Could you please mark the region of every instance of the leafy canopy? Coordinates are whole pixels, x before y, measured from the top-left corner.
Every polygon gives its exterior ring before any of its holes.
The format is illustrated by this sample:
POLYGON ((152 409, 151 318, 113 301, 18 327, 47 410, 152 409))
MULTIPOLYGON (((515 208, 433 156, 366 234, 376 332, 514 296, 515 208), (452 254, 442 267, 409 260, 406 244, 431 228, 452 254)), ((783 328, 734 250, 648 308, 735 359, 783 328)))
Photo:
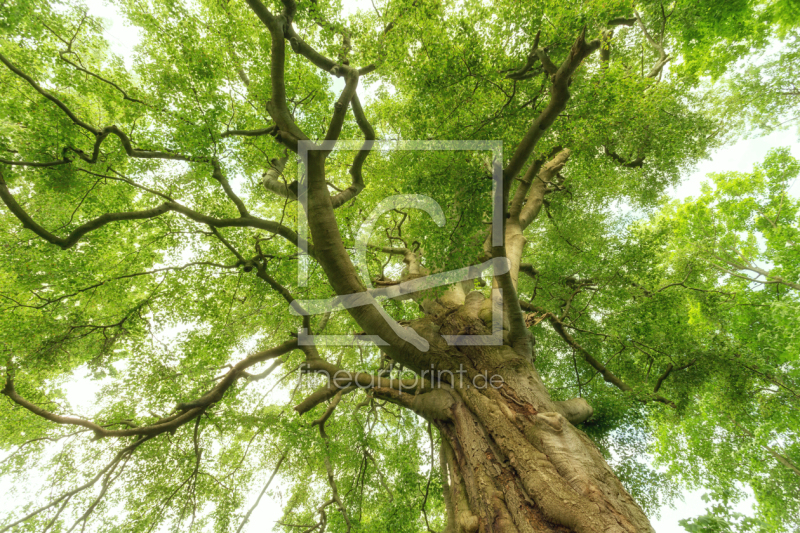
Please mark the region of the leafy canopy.
MULTIPOLYGON (((315 259, 298 259, 296 204, 290 195, 299 169, 268 108, 276 80, 271 74, 271 36, 246 2, 235 0, 122 0, 117 7, 142 36, 130 66, 109 51, 102 21, 83 5, 35 0, 8 0, 0 5, 0 174, 6 208, 0 212, 0 368, 19 396, 50 413, 91 421, 111 432, 172 423, 180 405, 205 396, 249 353, 262 357, 199 414, 156 435, 94 438, 96 429, 47 418, 4 397, 0 404, 0 472, 7 482, 0 529, 67 531, 78 526, 94 531, 237 531, 274 471, 280 468, 282 513, 275 530, 297 531, 293 524, 368 532, 442 530, 445 520, 436 434, 412 412, 361 391, 343 397, 333 413, 321 402, 302 418, 292 410, 324 382, 301 373, 300 351, 266 352, 295 335, 303 320, 289 313, 283 289, 300 299, 331 297, 332 288, 315 259), (94 404, 77 413, 66 391, 77 374, 101 387, 94 404), (332 471, 343 511, 330 508, 332 471), (308 423, 327 414, 326 440, 308 423), (299 261, 308 263, 308 285, 297 284, 299 261)), ((294 23, 304 42, 336 62, 376 67, 360 77, 363 112, 380 140, 501 139, 506 162, 548 100, 551 77, 528 57, 537 46, 560 63, 582 31, 604 43, 573 75, 568 105, 540 141, 528 166, 569 148, 569 161, 553 176, 539 216, 527 229, 518 289, 535 342, 536 366, 555 399, 587 398, 595 412, 582 428, 595 440, 639 503, 651 514, 686 487, 708 487, 717 496, 708 516, 685 525, 689 531, 794 531, 800 521, 800 365, 800 261, 797 196, 791 192, 800 168, 787 150, 776 150, 751 171, 712 175, 698 198, 671 200, 667 195, 696 162, 736 135, 778 129, 797 118, 798 0, 673 2, 406 0, 379 2, 345 18, 340 1, 298 2, 294 23), (741 521, 726 510, 745 484, 756 494, 758 519, 741 521)), ((363 168, 365 188, 335 212, 343 240, 351 248, 362 220, 388 195, 425 194, 440 203, 448 218, 443 228, 420 212, 398 210, 381 217, 371 245, 419 249, 429 271, 478 263, 493 203, 484 152, 372 151, 363 168)), ((300 129, 313 138, 325 137, 342 83, 298 53, 287 52, 284 78, 287 107, 300 129)), ((377 346, 321 348, 339 367, 376 373, 386 366, 377 346)), ((338 149, 329 159, 327 178, 333 195, 352 186, 353 152, 338 149)), ((400 279, 403 257, 370 250, 369 269, 376 282, 400 279)), ((312 319, 313 327, 335 335, 360 331, 346 312, 312 319)), ((399 322, 421 316, 414 302, 388 301, 385 309, 399 322)), ((340 138, 362 140, 369 130, 348 112, 340 138)))

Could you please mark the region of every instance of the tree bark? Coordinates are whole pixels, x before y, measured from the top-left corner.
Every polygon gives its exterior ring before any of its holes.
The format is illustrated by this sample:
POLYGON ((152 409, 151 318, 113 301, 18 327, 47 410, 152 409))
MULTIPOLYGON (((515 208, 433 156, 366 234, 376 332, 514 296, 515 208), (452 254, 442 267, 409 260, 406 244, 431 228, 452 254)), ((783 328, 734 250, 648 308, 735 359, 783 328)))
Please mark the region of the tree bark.
POLYGON ((447 417, 432 420, 439 430, 448 473, 447 508, 452 508, 447 530, 457 533, 598 532, 653 532, 645 514, 626 491, 592 441, 574 425, 591 417, 591 408, 582 398, 558 403, 551 399, 530 359, 522 357, 509 346, 448 346, 439 335, 489 334, 491 319, 486 312, 489 300, 476 290, 467 295, 462 304, 438 318, 427 317, 413 324, 414 329, 431 343, 433 382, 449 392, 453 398, 447 417))

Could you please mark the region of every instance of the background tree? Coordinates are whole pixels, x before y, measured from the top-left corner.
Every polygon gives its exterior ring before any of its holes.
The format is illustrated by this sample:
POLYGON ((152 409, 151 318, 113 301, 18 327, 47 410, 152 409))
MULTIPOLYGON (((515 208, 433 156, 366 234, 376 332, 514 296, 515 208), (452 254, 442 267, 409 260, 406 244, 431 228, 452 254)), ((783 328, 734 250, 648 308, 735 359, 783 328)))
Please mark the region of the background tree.
POLYGON ((798 424, 798 202, 788 193, 799 166, 785 151, 776 151, 750 174, 718 175, 697 200, 671 204, 663 195, 688 168, 726 138, 733 104, 762 117, 765 107, 719 98, 706 84, 739 88, 755 78, 736 78, 735 59, 794 36, 792 1, 674 4, 591 1, 579 4, 417 0, 380 3, 345 20, 337 2, 181 1, 120 2, 125 17, 142 31, 131 70, 107 50, 100 23, 86 8, 22 0, 1 5, 0 198, 3 202, 0 277, 3 391, 0 441, 8 453, 0 466, 23 504, 6 512, 0 530, 63 531, 241 531, 279 471, 291 487, 277 528, 287 531, 652 532, 647 517, 682 484, 712 486, 724 502, 737 498, 738 481, 754 487, 760 518, 746 526, 790 531, 800 519, 798 424), (419 210, 399 208, 381 217, 369 246, 370 290, 350 259, 359 226, 380 202, 396 194, 427 194, 446 210, 444 227, 419 210), (484 271, 479 279, 385 301, 385 314, 369 303, 401 282, 490 260, 509 265, 508 273, 484 271), (502 161, 479 151, 389 151, 372 147, 376 140, 502 139, 502 161), (62 387, 80 367, 105 384, 93 413, 75 413, 62 387), (295 301, 355 294, 363 305, 312 319, 295 301), (488 334, 498 310, 503 312, 503 345, 450 346, 442 336, 488 334), (381 337, 379 345, 317 346, 299 340, 300 332, 381 337), (492 242, 492 170, 502 173, 502 246, 492 242), (360 139, 363 150, 313 150, 299 167, 295 154, 306 143, 360 139), (25 485, 32 464, 47 471, 47 491, 25 485), (478 387, 481 375, 500 375, 501 387, 478 387), (308 265, 309 284, 297 283, 300 263, 308 265), (296 232, 301 221, 310 229, 307 244, 296 232), (646 464, 653 453, 666 469, 646 464))

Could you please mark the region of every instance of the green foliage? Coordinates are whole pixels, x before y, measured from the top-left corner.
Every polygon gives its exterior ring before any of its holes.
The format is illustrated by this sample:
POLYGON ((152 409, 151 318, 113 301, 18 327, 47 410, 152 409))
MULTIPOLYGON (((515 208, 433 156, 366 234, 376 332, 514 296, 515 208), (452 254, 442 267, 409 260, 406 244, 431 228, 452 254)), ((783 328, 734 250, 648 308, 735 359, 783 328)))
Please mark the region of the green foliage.
POLYGON ((706 514, 693 518, 680 520, 680 524, 690 533, 719 533, 748 532, 759 533, 770 531, 762 521, 731 511, 730 506, 731 495, 729 491, 723 490, 711 495, 703 494, 701 498, 705 502, 711 504, 706 514))
MULTIPOLYGON (((504 163, 549 99, 549 76, 508 77, 525 63, 534 37, 555 62, 563 61, 584 26, 588 40, 602 36, 610 20, 639 13, 643 25, 672 55, 671 63, 658 76, 646 77, 657 56, 637 24, 616 27, 607 64, 592 55, 573 76, 568 107, 538 144, 532 160, 567 146, 573 153, 535 223, 524 232, 529 244, 522 258, 536 273, 519 277, 519 299, 564 321, 577 343, 630 387, 624 392, 611 385, 536 312, 532 319, 537 367, 555 400, 584 396, 596 412, 583 426, 637 500, 651 515, 686 487, 708 487, 716 498, 707 515, 685 522, 688 531, 795 531, 800 519, 800 477, 785 464, 800 465, 799 201, 790 191, 800 167, 787 150, 775 150, 751 172, 713 174, 699 198, 678 202, 663 196, 734 127, 749 131, 777 129, 797 109, 792 77, 799 62, 796 0, 639 3, 617 0, 516 2, 399 0, 343 18, 340 2, 300 2, 295 22, 298 33, 320 52, 336 58, 345 52, 340 33, 346 27, 352 41, 351 65, 377 64, 359 89, 368 116, 381 139, 502 139, 504 163), (728 512, 742 482, 752 488, 758 503, 757 521, 728 512), (774 57, 740 70, 735 60, 756 58, 769 45, 779 46, 774 57)), ((243 1, 121 1, 121 12, 141 33, 131 66, 109 52, 102 21, 74 3, 0 1, 0 53, 92 126, 118 125, 137 149, 187 155, 188 161, 129 157, 117 137, 108 136, 95 163, 87 162, 97 139, 5 65, 0 66, 0 169, 11 193, 38 224, 59 237, 104 214, 152 209, 166 197, 216 219, 234 219, 238 209, 212 174, 212 156, 252 214, 297 229, 297 204, 265 191, 260 178, 286 150, 270 136, 230 135, 232 130, 257 130, 273 123, 266 109, 272 93, 270 34, 243 1), (36 168, 8 162, 54 163, 68 157, 73 163, 36 168)), ((18 394, 53 413, 88 418, 113 429, 150 424, 173 412, 175 405, 204 395, 243 355, 270 348, 297 333, 302 319, 289 314, 285 299, 230 250, 261 260, 267 273, 299 299, 328 298, 334 293, 319 263, 309 259, 308 285, 299 285, 295 243, 262 229, 227 226, 216 229, 178 213, 106 224, 66 251, 40 238, 3 206, 0 216, 0 370, 14 373, 18 394), (92 405, 70 406, 70 387, 77 378, 101 390, 92 405)), ((276 530, 296 531, 290 524, 316 524, 331 495, 325 459, 329 458, 354 532, 426 532, 423 504, 433 531, 445 528, 442 476, 427 428, 416 414, 358 392, 345 396, 326 424, 326 442, 310 422, 325 414, 324 402, 301 417, 291 409, 325 382, 300 371, 303 353, 291 352, 272 375, 257 379, 272 363, 261 362, 198 419, 143 443, 108 479, 108 495, 86 491, 18 526, 18 531, 65 531, 88 510, 88 531, 235 531, 281 458, 280 481, 266 492, 285 504, 276 530)), ((444 228, 413 209, 382 216, 370 244, 421 249, 428 272, 479 263, 493 208, 485 152, 414 152, 374 150, 364 166, 366 189, 335 213, 345 246, 352 249, 360 223, 387 195, 421 193, 438 201, 448 217, 444 228)), ((45 420, 4 398, 0 402, 0 470, 18 507, 0 509, 1 527, 93 479, 132 438, 93 440, 90 431, 45 420)), ((324 138, 335 99, 332 77, 289 50, 285 70, 286 98, 300 128, 313 138, 324 138)), ((328 347, 322 355, 346 368, 375 373, 385 364, 378 347, 328 347)), ((368 263, 374 281, 400 279, 403 257, 369 250, 368 263)), ((327 160, 331 193, 349 186, 353 152, 339 150, 327 160)), ((385 309, 400 322, 420 318, 420 308, 411 301, 388 301, 385 309)), ((343 336, 362 329, 341 311, 332 315, 324 333, 343 336)), ((342 512, 328 507, 327 531, 347 531, 342 512)), ((341 138, 364 138, 350 113, 341 138)), ((291 157, 281 177, 289 184, 300 175, 291 157)))

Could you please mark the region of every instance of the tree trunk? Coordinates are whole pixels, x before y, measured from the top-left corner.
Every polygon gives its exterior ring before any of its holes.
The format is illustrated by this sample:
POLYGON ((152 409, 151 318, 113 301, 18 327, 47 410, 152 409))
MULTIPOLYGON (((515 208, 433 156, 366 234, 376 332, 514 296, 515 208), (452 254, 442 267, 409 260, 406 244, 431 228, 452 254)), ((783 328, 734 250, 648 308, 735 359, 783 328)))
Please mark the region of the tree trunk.
POLYGON ((521 357, 509 346, 448 346, 439 335, 489 334, 491 300, 475 290, 457 305, 450 290, 448 300, 437 299, 439 312, 413 323, 414 329, 429 341, 434 379, 453 396, 450 419, 433 419, 441 434, 443 462, 449 474, 445 495, 448 506, 448 533, 474 532, 523 533, 551 531, 588 533, 613 532, 653 532, 648 519, 624 488, 590 439, 573 425, 586 420, 592 413, 591 407, 581 398, 559 403, 551 400, 531 360, 521 357))

